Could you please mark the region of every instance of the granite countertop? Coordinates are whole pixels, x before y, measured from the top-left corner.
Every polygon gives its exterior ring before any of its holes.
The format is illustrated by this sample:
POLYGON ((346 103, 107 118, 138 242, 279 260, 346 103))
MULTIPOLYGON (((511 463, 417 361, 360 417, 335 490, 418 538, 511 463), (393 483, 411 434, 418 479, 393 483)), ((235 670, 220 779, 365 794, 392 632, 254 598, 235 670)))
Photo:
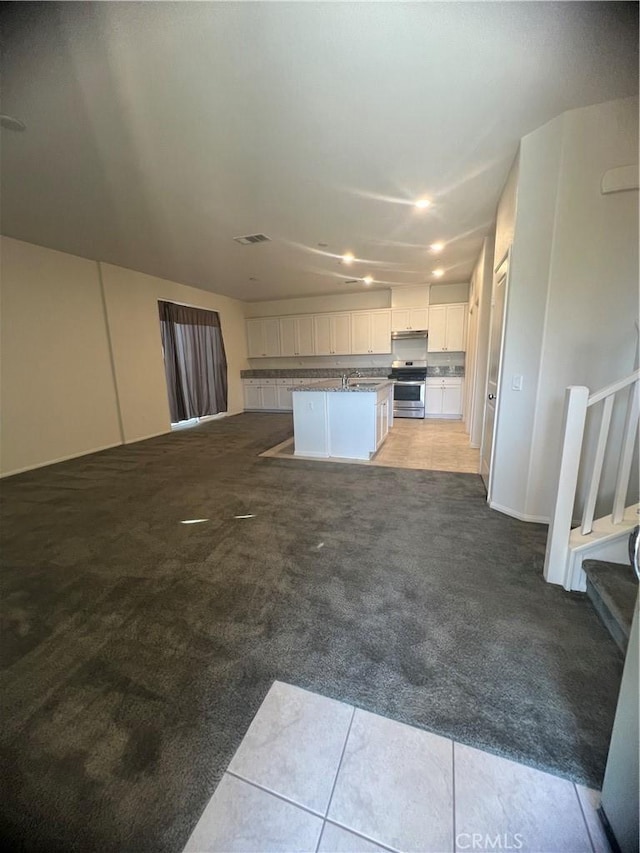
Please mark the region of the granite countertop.
POLYGON ((394 384, 389 380, 382 380, 379 382, 362 382, 360 380, 343 387, 341 382, 337 383, 335 381, 325 382, 316 382, 310 385, 298 386, 291 388, 292 393, 305 391, 318 392, 365 393, 377 392, 383 388, 394 384))

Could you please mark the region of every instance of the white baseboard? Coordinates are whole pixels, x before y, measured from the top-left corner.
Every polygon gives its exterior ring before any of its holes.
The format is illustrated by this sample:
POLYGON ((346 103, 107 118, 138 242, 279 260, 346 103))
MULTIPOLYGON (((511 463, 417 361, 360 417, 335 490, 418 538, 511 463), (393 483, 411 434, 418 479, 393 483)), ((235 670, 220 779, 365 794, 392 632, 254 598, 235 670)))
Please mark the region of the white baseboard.
POLYGON ((124 444, 127 445, 143 441, 163 435, 170 434, 172 431, 170 427, 169 429, 138 437, 124 440, 124 444))
POLYGON ((7 472, 0 473, 0 478, 8 477, 29 471, 34 470, 89 455, 113 448, 122 446, 122 442, 118 442, 98 447, 77 453, 72 454, 46 461, 12 470, 7 472))
POLYGON ((533 523, 549 524, 550 521, 549 517, 537 516, 521 513, 511 508, 506 507, 490 500, 489 504, 490 508, 515 518, 522 521, 533 523))

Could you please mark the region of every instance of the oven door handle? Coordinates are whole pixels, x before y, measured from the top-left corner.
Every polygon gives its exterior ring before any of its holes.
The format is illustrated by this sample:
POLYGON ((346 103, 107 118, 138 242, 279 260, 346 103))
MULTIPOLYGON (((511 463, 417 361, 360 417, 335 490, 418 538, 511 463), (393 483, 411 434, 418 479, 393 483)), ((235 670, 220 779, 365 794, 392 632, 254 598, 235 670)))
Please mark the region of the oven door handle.
POLYGON ((410 381, 398 380, 394 380, 395 384, 406 385, 416 386, 417 385, 421 385, 425 384, 425 380, 417 381, 410 381))

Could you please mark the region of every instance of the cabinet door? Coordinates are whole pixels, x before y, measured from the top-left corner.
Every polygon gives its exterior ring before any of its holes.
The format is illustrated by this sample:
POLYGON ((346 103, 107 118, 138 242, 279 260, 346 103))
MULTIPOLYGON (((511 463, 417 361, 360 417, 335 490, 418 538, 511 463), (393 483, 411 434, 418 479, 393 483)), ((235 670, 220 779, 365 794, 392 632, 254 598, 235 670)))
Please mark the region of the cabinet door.
POLYGON ((304 317, 296 318, 295 322, 296 330, 296 355, 305 356, 315 355, 314 340, 314 325, 312 316, 304 317))
POLYGON ((320 355, 328 355, 332 354, 333 320, 329 315, 318 315, 313 317, 315 348, 315 354, 320 355))
POLYGON ((280 353, 283 356, 294 356, 298 354, 297 350, 296 331, 296 319, 291 317, 285 317, 279 319, 280 353))
POLYGON ((424 330, 428 329, 428 309, 424 308, 414 308, 409 310, 409 328, 412 330, 424 330))
POLYGON ((265 352, 265 356, 280 356, 280 323, 279 318, 264 318, 265 352))
POLYGON ((446 334, 447 312, 447 306, 434 306, 429 308, 428 352, 441 352, 446 350, 446 334))
POLYGON ((409 309, 393 309, 391 313, 391 325, 392 331, 406 331, 410 329, 410 315, 411 313, 409 309))
POLYGON ((371 328, 369 352, 376 353, 391 353, 391 322, 390 311, 386 310, 387 311, 375 312, 370 315, 371 321, 371 328))
POLYGON ((260 386, 248 385, 244 384, 244 408, 249 410, 252 409, 262 409, 262 389, 260 386))
POLYGON ((275 385, 261 386, 262 398, 262 408, 267 409, 278 409, 278 386, 275 385))
POLYGON ((426 386, 425 409, 425 413, 429 415, 438 415, 442 414, 443 394, 442 386, 426 386))
POLYGON ((462 415, 462 388, 460 384, 456 385, 445 385, 442 390, 442 414, 447 415, 462 415))
POLYGON ((368 354, 371 350, 370 342, 371 336, 371 313, 355 313, 351 315, 351 352, 355 354, 368 354))
POLYGON ((246 323, 248 351, 248 358, 263 357, 266 355, 266 345, 264 331, 264 324, 262 319, 249 319, 246 323))
POLYGON ((352 339, 351 318, 351 314, 337 314, 332 319, 332 337, 333 341, 332 354, 350 354, 352 351, 352 339))
POLYGON ((465 345, 464 339, 465 323, 467 307, 464 303, 459 305, 451 305, 447 307, 446 332, 446 342, 445 344, 447 351, 464 351, 465 345))
POLYGON ((277 388, 277 408, 284 410, 292 410, 292 394, 290 386, 278 385, 277 388))

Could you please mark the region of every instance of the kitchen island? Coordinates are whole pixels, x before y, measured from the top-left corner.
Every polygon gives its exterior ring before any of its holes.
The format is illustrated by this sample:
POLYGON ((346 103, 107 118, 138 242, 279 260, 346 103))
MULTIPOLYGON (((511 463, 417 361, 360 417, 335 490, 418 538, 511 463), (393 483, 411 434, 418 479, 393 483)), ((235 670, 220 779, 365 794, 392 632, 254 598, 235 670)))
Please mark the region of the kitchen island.
POLYGON ((359 379, 345 384, 335 380, 293 388, 294 454, 298 456, 369 460, 381 446, 393 424, 393 382, 386 380, 372 380, 359 379))

